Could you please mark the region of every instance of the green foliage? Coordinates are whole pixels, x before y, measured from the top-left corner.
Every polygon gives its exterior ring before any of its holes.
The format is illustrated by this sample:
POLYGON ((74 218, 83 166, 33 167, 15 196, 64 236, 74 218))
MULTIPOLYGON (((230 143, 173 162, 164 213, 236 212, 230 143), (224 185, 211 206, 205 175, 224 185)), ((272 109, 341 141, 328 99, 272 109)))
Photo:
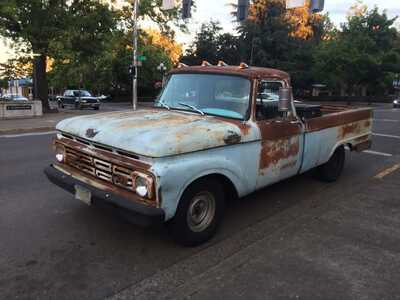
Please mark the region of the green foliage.
POLYGON ((385 88, 385 82, 390 82, 390 78, 400 71, 400 48, 398 44, 398 34, 396 30, 393 26, 395 19, 389 19, 385 12, 380 13, 376 7, 370 11, 366 10, 361 11, 349 17, 348 22, 342 25, 341 31, 337 31, 333 38, 322 43, 315 51, 315 62, 314 70, 316 77, 321 78, 323 82, 329 84, 332 88, 340 89, 348 94, 360 94, 363 89, 364 92, 368 89, 370 94, 382 93, 385 88))
POLYGON ((193 43, 187 51, 185 55, 182 59, 183 62, 189 65, 200 65, 204 59, 211 63, 214 64, 221 60, 228 64, 239 64, 240 62, 239 46, 240 46, 238 37, 235 36, 228 33, 222 33, 222 28, 218 22, 212 22, 203 24, 197 34, 193 43))

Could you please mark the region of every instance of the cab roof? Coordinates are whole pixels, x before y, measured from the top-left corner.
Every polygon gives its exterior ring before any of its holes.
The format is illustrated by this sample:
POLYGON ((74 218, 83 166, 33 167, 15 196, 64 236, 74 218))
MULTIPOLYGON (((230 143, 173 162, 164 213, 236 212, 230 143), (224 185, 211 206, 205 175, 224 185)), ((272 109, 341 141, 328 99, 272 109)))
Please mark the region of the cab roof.
POLYGON ((283 71, 277 69, 257 67, 248 66, 244 64, 237 66, 224 65, 220 66, 212 65, 203 63, 203 65, 199 66, 186 66, 181 64, 178 68, 171 70, 169 74, 178 74, 199 73, 214 74, 243 76, 249 79, 276 78, 274 79, 283 80, 289 82, 290 78, 289 74, 283 71))

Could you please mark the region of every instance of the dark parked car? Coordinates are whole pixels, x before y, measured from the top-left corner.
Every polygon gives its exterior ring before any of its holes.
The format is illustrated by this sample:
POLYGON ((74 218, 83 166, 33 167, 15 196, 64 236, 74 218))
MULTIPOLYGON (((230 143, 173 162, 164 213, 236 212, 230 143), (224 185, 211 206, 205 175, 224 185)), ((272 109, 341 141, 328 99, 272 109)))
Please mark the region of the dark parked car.
POLYGON ((87 107, 90 108, 97 110, 100 108, 100 101, 98 97, 95 97, 91 95, 88 91, 84 90, 66 90, 63 96, 61 96, 57 97, 57 101, 58 107, 63 108, 66 106, 72 106, 76 108, 77 109, 82 109, 87 107))
POLYGON ((12 94, 7 94, 9 95, 4 95, 0 100, 5 101, 30 101, 25 97, 20 95, 12 94))
POLYGON ((395 99, 393 102, 393 107, 396 108, 400 108, 400 97, 399 99, 395 99))

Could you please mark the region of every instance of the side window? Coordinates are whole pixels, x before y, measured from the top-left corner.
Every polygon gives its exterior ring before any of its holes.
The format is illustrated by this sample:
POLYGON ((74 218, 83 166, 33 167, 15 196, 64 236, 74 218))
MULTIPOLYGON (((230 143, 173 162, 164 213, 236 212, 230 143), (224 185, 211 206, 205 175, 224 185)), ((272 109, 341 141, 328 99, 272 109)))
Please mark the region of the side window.
POLYGON ((279 89, 283 87, 283 83, 276 81, 260 81, 258 87, 256 103, 256 114, 257 120, 268 120, 277 118, 281 116, 281 115, 278 109, 279 101, 279 89))
POLYGON ((71 91, 67 90, 66 92, 65 90, 64 96, 69 97, 71 96, 71 91))

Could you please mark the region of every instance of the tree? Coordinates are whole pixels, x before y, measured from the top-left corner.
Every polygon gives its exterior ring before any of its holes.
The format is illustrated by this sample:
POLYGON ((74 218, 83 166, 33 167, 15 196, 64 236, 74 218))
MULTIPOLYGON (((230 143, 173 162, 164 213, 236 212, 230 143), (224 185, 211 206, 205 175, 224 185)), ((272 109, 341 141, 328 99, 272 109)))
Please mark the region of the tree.
POLYGON ((399 47, 395 45, 399 35, 393 25, 396 19, 389 19, 385 12, 380 13, 376 7, 371 10, 367 10, 363 7, 353 7, 347 22, 341 26, 341 31, 337 31, 335 36, 332 39, 324 41, 317 50, 315 54, 315 58, 316 64, 314 68, 315 73, 327 83, 340 89, 342 94, 349 94, 353 95, 357 94, 366 95, 368 90, 371 93, 378 93, 385 89, 385 81, 399 71, 400 56, 399 47))
POLYGON ((108 59, 107 51, 110 50, 110 45, 114 40, 113 36, 116 29, 119 15, 111 10, 106 6, 97 1, 73 1, 68 7, 67 21, 68 25, 68 30, 63 31, 58 38, 51 43, 51 51, 54 62, 54 70, 51 76, 52 83, 59 87, 62 84, 76 88, 89 87, 95 90, 100 89, 98 82, 98 78, 104 70, 104 62, 108 59))
POLYGON ((24 77, 27 77, 32 75, 32 64, 30 59, 28 58, 15 58, 7 60, 5 63, 0 63, 0 78, 3 78, 8 81, 24 77))
POLYGON ((182 45, 176 42, 167 35, 163 34, 160 30, 152 29, 154 28, 144 29, 145 40, 145 44, 149 45, 153 45, 165 51, 169 58, 173 63, 177 63, 182 55, 182 45))
POLYGON ((199 31, 196 35, 194 41, 190 46, 182 60, 185 63, 191 65, 200 65, 204 59, 205 60, 215 65, 220 60, 222 60, 228 64, 238 64, 240 60, 238 37, 235 36, 228 33, 222 33, 222 28, 218 22, 211 21, 211 22, 202 24, 202 25, 199 31))
POLYGON ((37 55, 34 60, 34 71, 37 77, 37 89, 39 97, 42 102, 45 111, 49 110, 49 105, 47 100, 48 88, 46 77, 46 65, 47 57, 49 53, 50 43, 60 35, 65 27, 63 23, 65 19, 67 7, 66 1, 54 0, 45 1, 37 0, 2 0, 0 3, 0 35, 11 38, 15 43, 19 44, 23 43, 26 45, 25 52, 32 52, 37 55))
POLYGON ((310 86, 313 82, 313 78, 310 70, 313 64, 313 50, 321 41, 329 30, 332 25, 327 16, 310 14, 307 8, 300 8, 292 10, 286 10, 285 2, 281 0, 254 0, 250 8, 250 14, 249 19, 241 24, 238 28, 240 35, 240 42, 241 56, 252 65, 282 69, 290 73, 295 87, 304 89, 310 86))

